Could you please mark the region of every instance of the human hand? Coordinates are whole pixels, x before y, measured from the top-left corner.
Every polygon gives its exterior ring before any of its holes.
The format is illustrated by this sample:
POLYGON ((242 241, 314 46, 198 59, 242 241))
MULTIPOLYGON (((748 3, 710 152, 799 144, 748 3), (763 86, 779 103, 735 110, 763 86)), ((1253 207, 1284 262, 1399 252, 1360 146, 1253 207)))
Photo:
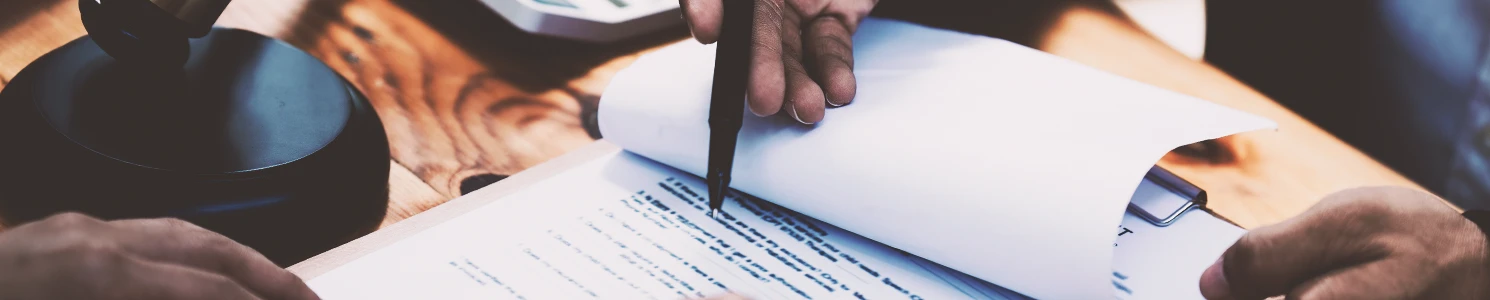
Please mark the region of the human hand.
POLYGON ((796 120, 805 124, 812 124, 823 120, 826 105, 839 106, 850 104, 856 94, 856 83, 853 73, 852 36, 859 24, 870 12, 878 0, 679 0, 691 31, 698 41, 707 44, 718 41, 723 17, 723 1, 756 1, 748 102, 751 111, 758 116, 769 116, 784 110, 796 120))
POLYGON ((319 299, 298 277, 278 267, 258 253, 223 236, 177 219, 124 220, 108 222, 69 212, 17 227, 0 234, 0 299, 319 299))
POLYGON ((1288 299, 1490 299, 1490 267, 1485 236, 1477 226, 1444 204, 1435 196, 1410 189, 1384 187, 1346 190, 1329 196, 1301 215, 1281 223, 1252 230, 1230 247, 1216 263, 1203 273, 1200 284, 1202 294, 1209 299, 1258 299, 1285 294, 1288 299))

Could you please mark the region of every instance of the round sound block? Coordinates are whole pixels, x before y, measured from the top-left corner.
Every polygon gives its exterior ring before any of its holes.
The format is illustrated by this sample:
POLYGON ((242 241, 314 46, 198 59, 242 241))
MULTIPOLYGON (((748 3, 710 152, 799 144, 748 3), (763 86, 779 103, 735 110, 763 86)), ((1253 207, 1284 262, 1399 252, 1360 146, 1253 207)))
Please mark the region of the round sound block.
POLYGON ((387 209, 389 149, 381 122, 363 95, 321 61, 289 45, 255 33, 232 29, 214 29, 208 36, 190 41, 191 54, 183 67, 144 66, 115 61, 86 36, 58 48, 25 68, 0 93, 0 156, 0 206, 0 220, 12 225, 44 218, 60 212, 75 211, 106 219, 177 217, 223 234, 255 249, 282 265, 292 264, 376 229, 387 209))

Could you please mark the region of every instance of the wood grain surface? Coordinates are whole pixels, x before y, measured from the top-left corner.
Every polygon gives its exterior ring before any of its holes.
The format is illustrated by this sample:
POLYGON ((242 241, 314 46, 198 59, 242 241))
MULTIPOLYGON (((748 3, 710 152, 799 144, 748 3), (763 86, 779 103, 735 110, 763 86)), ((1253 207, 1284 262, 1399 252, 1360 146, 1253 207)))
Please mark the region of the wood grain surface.
MULTIPOLYGON (((531 36, 520 32, 475 1, 359 0, 255 0, 233 2, 218 24, 252 30, 284 40, 320 58, 368 94, 387 129, 392 148, 391 205, 385 226, 591 142, 597 136, 585 126, 611 76, 648 50, 686 38, 686 30, 679 28, 611 45, 593 45, 531 36)), ((1210 191, 1213 208, 1248 228, 1278 221, 1302 211, 1328 192, 1359 185, 1408 185, 1412 183, 1258 93, 1206 64, 1189 59, 1156 41, 1103 1, 982 1, 962 9, 932 10, 919 2, 883 1, 877 14, 1008 39, 1134 79, 1272 118, 1280 123, 1279 131, 1249 133, 1187 147, 1168 155, 1161 164, 1210 191)), ((74 0, 7 0, 0 5, 0 86, 34 58, 83 34, 74 0)))

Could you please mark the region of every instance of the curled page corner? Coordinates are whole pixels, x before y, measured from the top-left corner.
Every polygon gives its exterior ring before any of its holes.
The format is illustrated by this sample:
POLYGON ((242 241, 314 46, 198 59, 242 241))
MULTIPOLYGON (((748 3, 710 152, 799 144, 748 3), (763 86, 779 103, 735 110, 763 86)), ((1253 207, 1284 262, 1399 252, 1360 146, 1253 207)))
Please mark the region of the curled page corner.
MULTIPOLYGON (((824 121, 808 127, 781 117, 747 117, 737 147, 732 187, 899 249, 1036 298, 1081 299, 1110 298, 1114 229, 1121 223, 1127 203, 1147 170, 1169 150, 1186 144, 1247 131, 1277 127, 1270 120, 1123 78, 1005 41, 887 20, 869 19, 855 35, 858 95, 851 105, 830 109, 824 121)), ((616 76, 600 102, 599 121, 603 137, 629 151, 696 175, 704 174, 707 152, 707 119, 714 47, 685 41, 648 54, 616 76)))

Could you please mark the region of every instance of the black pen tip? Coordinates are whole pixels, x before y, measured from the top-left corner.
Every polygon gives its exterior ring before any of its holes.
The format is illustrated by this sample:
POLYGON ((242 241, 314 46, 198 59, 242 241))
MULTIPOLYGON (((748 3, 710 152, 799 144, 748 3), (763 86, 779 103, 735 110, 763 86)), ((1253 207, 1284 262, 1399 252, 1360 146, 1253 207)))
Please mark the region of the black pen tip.
POLYGON ((713 182, 708 186, 709 192, 709 203, 711 209, 717 209, 721 207, 723 203, 725 194, 725 190, 727 189, 727 185, 717 182, 713 182))

